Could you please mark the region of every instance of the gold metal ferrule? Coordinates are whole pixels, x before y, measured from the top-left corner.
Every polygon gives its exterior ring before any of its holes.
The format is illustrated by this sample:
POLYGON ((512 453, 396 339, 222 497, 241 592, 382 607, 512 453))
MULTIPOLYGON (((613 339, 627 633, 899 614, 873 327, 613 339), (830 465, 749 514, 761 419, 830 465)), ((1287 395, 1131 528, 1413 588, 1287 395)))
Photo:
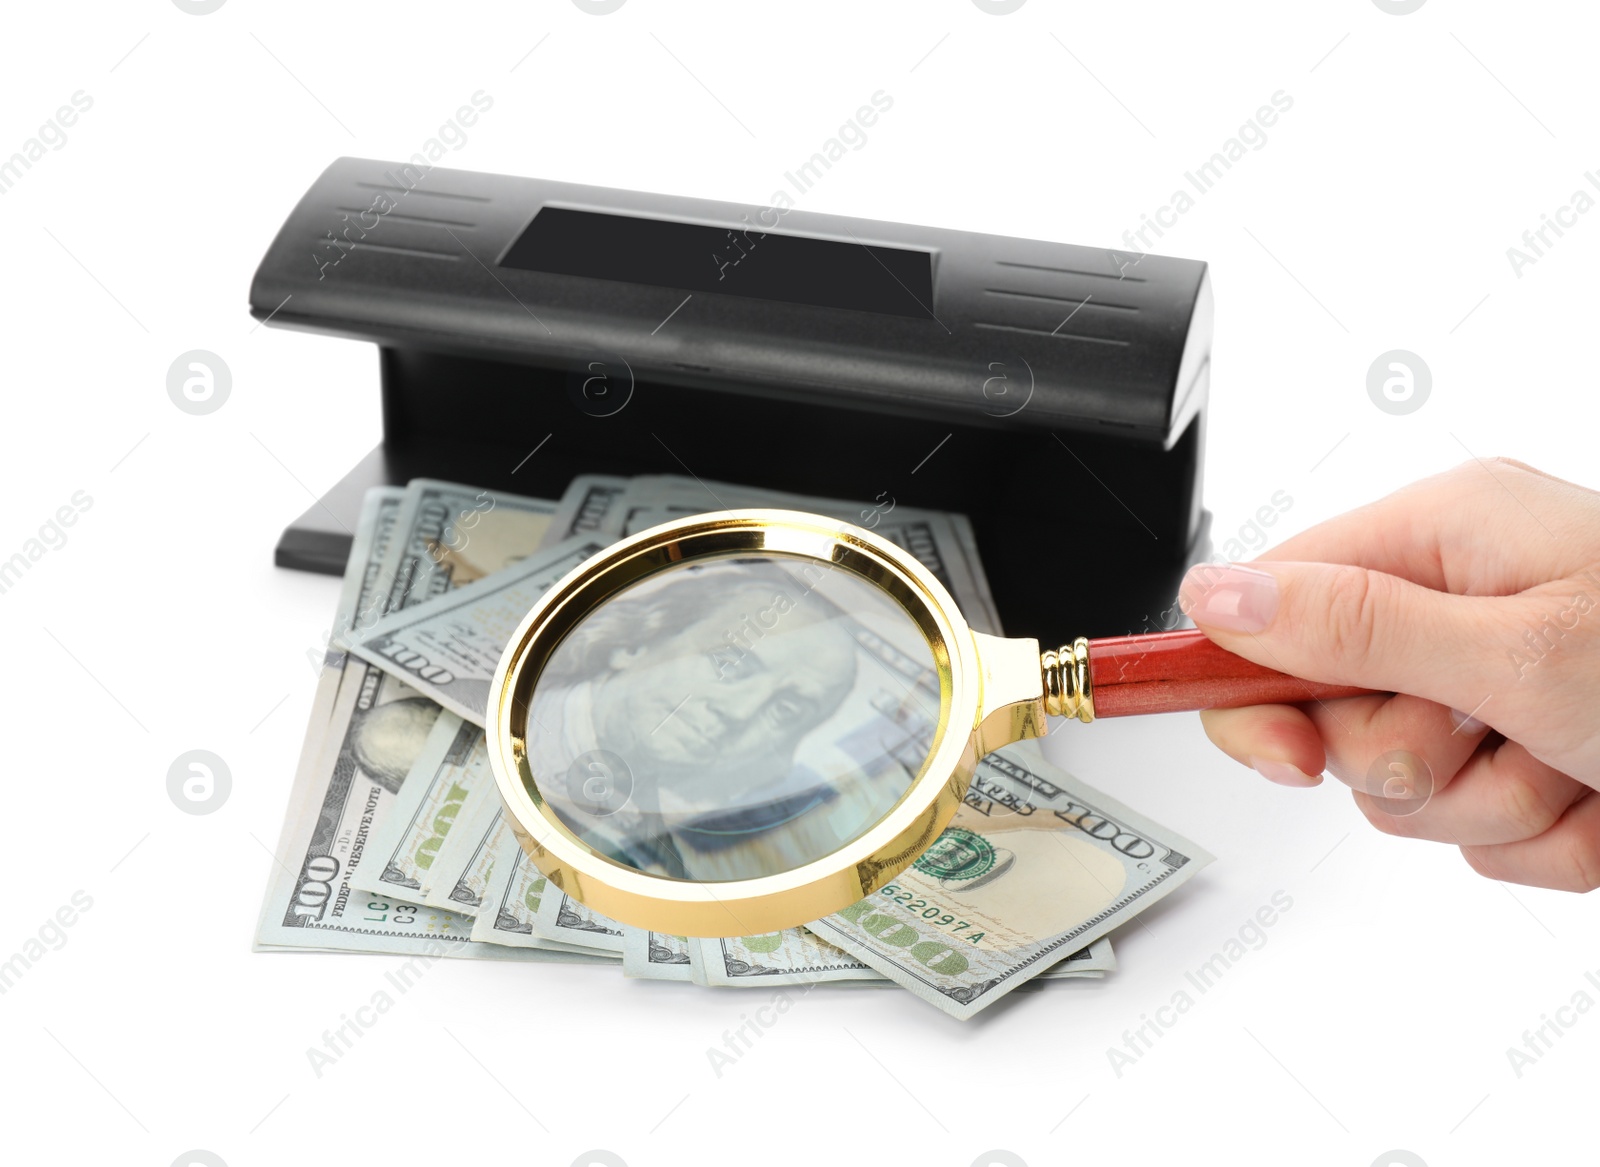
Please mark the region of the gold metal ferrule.
POLYGON ((1088 641, 1080 636, 1073 643, 1042 653, 1040 659, 1043 683, 1045 713, 1051 716, 1075 717, 1086 724, 1094 719, 1093 697, 1088 664, 1088 641))

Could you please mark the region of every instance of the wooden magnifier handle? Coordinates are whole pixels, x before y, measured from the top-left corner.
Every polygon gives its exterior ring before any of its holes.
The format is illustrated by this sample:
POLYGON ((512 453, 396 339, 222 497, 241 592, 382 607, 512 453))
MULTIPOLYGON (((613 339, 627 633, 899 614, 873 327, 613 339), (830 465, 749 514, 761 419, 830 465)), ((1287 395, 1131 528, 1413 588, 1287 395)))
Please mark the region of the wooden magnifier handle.
POLYGON ((1307 681, 1247 660, 1218 646, 1199 630, 1191 630, 1083 640, 1043 655, 1047 712, 1083 720, 1156 713, 1331 699, 1373 692, 1369 689, 1307 681))

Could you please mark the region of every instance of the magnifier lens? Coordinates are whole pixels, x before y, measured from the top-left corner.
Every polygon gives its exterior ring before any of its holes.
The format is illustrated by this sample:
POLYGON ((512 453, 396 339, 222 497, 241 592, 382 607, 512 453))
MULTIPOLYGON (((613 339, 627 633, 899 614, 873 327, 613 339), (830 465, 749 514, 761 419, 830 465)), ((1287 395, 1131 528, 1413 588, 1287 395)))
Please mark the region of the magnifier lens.
POLYGON ((622 589, 577 624, 548 658, 531 695, 526 740, 529 768, 543 800, 574 836, 614 860, 649 875, 706 882, 756 878, 781 873, 821 858, 865 833, 901 799, 923 768, 936 740, 941 700, 940 677, 932 649, 912 617, 878 586, 841 567, 807 558, 762 552, 674 565, 622 589))

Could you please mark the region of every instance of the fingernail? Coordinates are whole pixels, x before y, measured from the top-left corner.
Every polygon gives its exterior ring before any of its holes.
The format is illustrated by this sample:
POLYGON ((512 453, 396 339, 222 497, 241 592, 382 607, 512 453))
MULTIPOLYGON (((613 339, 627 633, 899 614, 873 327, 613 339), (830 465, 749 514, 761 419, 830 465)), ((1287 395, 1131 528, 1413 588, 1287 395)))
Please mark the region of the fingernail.
POLYGON ((1309 787, 1319 785, 1322 780, 1321 775, 1308 775, 1290 763, 1263 759, 1251 756, 1248 760, 1251 767, 1270 781, 1281 785, 1293 787, 1309 787))
POLYGON ((1478 733, 1488 728, 1486 724, 1472 716, 1451 707, 1449 714, 1451 721, 1457 732, 1469 735, 1478 733))
POLYGON ((1279 596, 1276 578, 1268 573, 1235 564, 1200 564, 1188 569, 1179 590, 1180 607, 1196 624, 1231 631, 1252 633, 1261 631, 1269 625, 1278 608, 1279 596))

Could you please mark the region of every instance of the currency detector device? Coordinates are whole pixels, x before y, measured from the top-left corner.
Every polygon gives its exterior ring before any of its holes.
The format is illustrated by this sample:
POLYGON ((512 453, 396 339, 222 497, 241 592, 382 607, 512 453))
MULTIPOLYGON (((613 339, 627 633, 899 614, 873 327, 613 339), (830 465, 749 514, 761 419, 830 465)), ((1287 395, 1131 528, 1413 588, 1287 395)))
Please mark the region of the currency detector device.
POLYGON ((290 213, 253 277, 251 315, 266 323, 376 343, 384 440, 284 532, 275 551, 279 566, 341 574, 365 489, 425 475, 554 499, 577 473, 684 475, 858 501, 863 525, 894 504, 967 513, 1006 632, 1016 635, 1057 627, 1096 636, 1154 630, 1175 623, 1174 593, 1184 568, 1209 552, 1200 484, 1214 304, 1207 266, 1200 261, 817 213, 785 195, 754 205, 344 157, 326 168, 290 213))

